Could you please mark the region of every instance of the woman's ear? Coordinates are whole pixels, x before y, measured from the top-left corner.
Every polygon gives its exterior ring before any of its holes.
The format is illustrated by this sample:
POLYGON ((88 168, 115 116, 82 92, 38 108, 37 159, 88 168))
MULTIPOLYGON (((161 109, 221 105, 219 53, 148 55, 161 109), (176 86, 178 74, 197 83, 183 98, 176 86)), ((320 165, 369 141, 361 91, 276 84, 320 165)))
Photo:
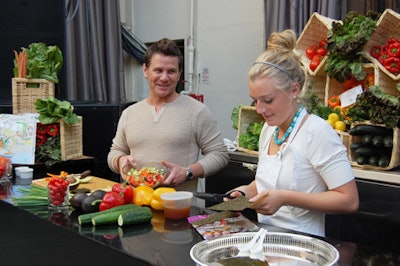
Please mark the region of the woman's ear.
POLYGON ((300 87, 300 83, 296 82, 295 82, 292 87, 292 91, 291 92, 294 99, 296 99, 300 93, 301 89, 300 87))

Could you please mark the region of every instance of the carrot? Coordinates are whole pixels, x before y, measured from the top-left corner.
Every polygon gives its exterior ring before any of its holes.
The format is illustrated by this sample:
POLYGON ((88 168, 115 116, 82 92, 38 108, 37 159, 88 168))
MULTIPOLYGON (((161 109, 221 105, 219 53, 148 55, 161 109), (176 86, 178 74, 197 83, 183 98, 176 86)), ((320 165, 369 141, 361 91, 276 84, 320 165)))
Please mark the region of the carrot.
POLYGON ((28 57, 26 51, 25 52, 24 50, 19 53, 15 51, 14 50, 15 59, 17 64, 18 76, 20 78, 26 78, 27 74, 27 65, 28 57))

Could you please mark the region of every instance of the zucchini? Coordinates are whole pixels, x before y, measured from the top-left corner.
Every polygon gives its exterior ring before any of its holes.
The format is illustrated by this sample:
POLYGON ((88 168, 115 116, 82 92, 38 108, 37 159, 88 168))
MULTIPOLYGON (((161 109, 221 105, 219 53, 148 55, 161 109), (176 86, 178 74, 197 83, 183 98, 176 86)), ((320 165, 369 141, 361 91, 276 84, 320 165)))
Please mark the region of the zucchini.
POLYGON ((152 213, 149 207, 142 207, 139 209, 137 209, 130 212, 125 212, 119 215, 118 220, 118 225, 121 226, 125 225, 142 223, 150 221, 152 217, 152 213))
POLYGON ((353 136, 359 136, 368 134, 373 135, 393 135, 393 130, 390 128, 378 126, 370 125, 358 125, 353 127, 349 130, 349 134, 353 136))
POLYGON ((358 156, 356 160, 359 165, 363 165, 368 163, 368 157, 362 156, 358 156))
POLYGON ((358 142, 354 143, 351 143, 350 146, 350 150, 354 151, 361 147, 365 147, 364 146, 362 143, 358 142))
POLYGON ((92 218, 96 216, 97 215, 105 213, 122 211, 124 210, 138 208, 139 206, 132 204, 128 204, 119 206, 100 212, 96 212, 84 214, 82 214, 78 216, 78 221, 80 225, 90 223, 92 222, 92 218))
POLYGON ((381 167, 385 167, 389 166, 390 161, 390 157, 386 156, 383 156, 379 159, 378 164, 381 167))
POLYGON ((132 205, 137 207, 134 208, 130 208, 117 211, 109 212, 104 213, 104 211, 97 215, 93 217, 92 217, 91 221, 93 226, 100 225, 108 224, 117 223, 119 215, 120 215, 126 212, 134 212, 141 207, 138 206, 133 204, 132 205))
POLYGON ((384 140, 382 136, 378 135, 377 135, 373 137, 371 142, 373 146, 381 148, 379 147, 383 147, 383 143, 384 145, 383 140, 384 140))
POLYGON ((372 142, 373 136, 368 134, 367 135, 363 135, 361 139, 361 143, 365 145, 370 145, 372 142))
POLYGON ((366 156, 366 157, 378 155, 380 151, 376 148, 366 146, 358 148, 354 152, 359 156, 366 156))
POLYGON ((383 140, 383 146, 386 148, 392 148, 393 146, 393 137, 391 136, 385 136, 383 140))
POLYGON ((368 163, 369 165, 378 166, 379 157, 377 156, 372 156, 368 159, 368 163))

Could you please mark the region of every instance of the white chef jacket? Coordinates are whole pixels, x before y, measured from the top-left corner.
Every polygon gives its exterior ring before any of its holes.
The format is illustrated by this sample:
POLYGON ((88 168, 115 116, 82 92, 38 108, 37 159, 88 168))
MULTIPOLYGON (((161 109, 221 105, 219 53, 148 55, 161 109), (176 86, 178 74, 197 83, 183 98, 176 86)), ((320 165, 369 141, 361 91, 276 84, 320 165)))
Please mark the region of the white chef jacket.
MULTIPOLYGON (((342 185, 354 179, 346 148, 337 134, 327 122, 315 115, 310 115, 301 126, 301 122, 306 114, 306 110, 302 110, 292 132, 289 137, 287 142, 282 144, 279 153, 272 155, 268 155, 268 148, 276 126, 269 126, 265 123, 260 136, 259 160, 255 179, 258 191, 278 189, 312 193, 322 192, 342 185)), ((258 222, 321 236, 325 236, 325 213, 289 206, 282 206, 275 214, 271 215, 258 214, 258 222)))

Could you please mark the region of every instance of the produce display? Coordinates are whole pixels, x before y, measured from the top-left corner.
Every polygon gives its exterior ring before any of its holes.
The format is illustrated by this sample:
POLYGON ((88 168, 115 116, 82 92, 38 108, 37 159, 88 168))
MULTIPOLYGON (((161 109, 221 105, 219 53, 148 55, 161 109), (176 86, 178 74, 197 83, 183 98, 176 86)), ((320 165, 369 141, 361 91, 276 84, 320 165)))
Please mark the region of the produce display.
POLYGON ((352 127, 348 133, 353 136, 353 141, 350 145, 351 155, 354 155, 356 162, 360 165, 367 165, 383 167, 383 168, 388 166, 391 160, 392 153, 393 147, 393 129, 388 128, 379 126, 362 124, 352 127))

